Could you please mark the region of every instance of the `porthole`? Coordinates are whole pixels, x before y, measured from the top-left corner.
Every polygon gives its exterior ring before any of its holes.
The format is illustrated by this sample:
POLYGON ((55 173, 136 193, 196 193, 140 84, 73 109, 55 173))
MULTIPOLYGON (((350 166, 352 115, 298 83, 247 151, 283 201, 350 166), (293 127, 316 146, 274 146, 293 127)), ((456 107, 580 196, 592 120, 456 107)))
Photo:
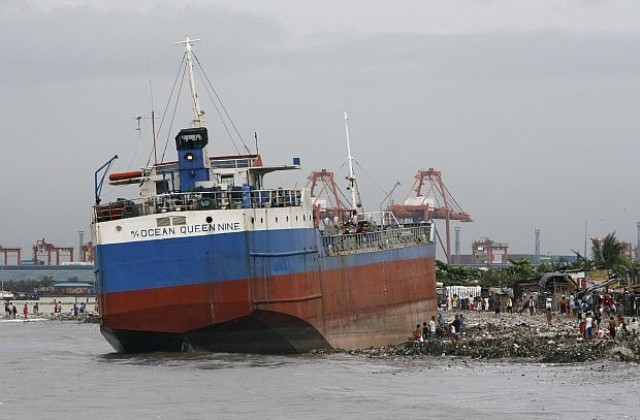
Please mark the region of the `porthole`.
POLYGON ((262 218, 260 218, 260 222, 261 224, 264 223, 264 219, 262 218))
POLYGON ((289 221, 289 217, 287 215, 286 219, 287 223, 289 221))
POLYGON ((252 225, 253 224, 254 224, 255 221, 253 217, 250 219, 252 225))
POLYGON ((278 217, 275 217, 275 221, 277 224, 278 220, 278 217))
POLYGON ((213 220, 211 216, 207 216, 209 217, 206 217, 206 222, 210 224, 210 222, 211 224, 213 220))

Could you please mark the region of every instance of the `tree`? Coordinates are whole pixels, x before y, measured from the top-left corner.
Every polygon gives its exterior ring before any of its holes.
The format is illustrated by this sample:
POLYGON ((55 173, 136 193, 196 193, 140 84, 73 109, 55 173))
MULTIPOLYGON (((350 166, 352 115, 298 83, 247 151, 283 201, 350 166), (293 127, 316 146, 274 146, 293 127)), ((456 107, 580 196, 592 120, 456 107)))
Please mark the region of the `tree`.
POLYGON ((483 288, 497 287, 501 287, 506 286, 511 283, 510 277, 507 269, 490 268, 484 272, 480 281, 480 286, 483 288))
POLYGON ((478 275, 477 270, 469 266, 456 266, 445 263, 439 260, 436 260, 436 279, 438 282, 442 282, 445 287, 454 285, 467 286, 471 284, 471 280, 477 279, 478 275))
POLYGON ((508 275, 511 281, 517 280, 521 280, 533 277, 535 272, 530 260, 523 258, 517 260, 509 259, 509 265, 506 269, 508 275))
POLYGON ((593 269, 593 261, 582 255, 578 252, 574 250, 571 251, 576 255, 576 259, 569 265, 570 268, 575 269, 581 269, 585 271, 588 271, 593 269))
POLYGON ((606 235, 603 239, 592 238, 592 247, 593 265, 599 269, 606 269, 609 273, 609 277, 614 272, 620 280, 627 282, 634 265, 632 259, 623 254, 624 245, 616 239, 615 232, 606 235))
POLYGON ((39 286, 42 287, 48 287, 52 286, 55 282, 54 278, 52 276, 48 275, 41 275, 38 279, 37 281, 39 286))

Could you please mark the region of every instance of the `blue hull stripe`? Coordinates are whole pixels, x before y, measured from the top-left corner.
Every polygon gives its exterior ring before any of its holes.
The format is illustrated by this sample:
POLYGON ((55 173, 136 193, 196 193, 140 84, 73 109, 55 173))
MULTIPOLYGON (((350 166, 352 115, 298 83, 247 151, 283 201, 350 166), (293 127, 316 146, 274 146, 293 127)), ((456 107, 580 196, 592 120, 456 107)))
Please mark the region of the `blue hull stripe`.
POLYGON ((435 256, 435 245, 431 244, 342 256, 318 258, 319 235, 314 228, 245 232, 117 244, 97 245, 95 252, 98 285, 100 293, 120 292, 248 279, 254 273, 259 276, 279 276, 303 273, 318 270, 329 270, 349 268, 383 262, 431 257, 435 256))

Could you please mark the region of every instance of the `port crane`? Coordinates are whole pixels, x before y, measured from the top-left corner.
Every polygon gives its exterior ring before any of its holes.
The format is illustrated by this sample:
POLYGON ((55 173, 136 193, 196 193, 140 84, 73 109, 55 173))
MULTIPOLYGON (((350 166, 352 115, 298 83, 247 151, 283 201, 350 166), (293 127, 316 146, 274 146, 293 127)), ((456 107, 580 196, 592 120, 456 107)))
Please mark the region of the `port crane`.
MULTIPOLYGON (((447 261, 451 261, 450 230, 450 221, 471 222, 472 218, 470 214, 463 211, 445 185, 441 171, 430 168, 426 170, 419 170, 415 176, 413 185, 401 202, 390 206, 390 210, 398 220, 404 223, 416 223, 438 219, 445 221, 446 248, 444 250, 446 254, 447 261)), ((439 233, 438 236, 442 244, 439 233)))
POLYGON ((308 181, 305 187, 309 189, 312 200, 314 221, 317 227, 321 220, 328 218, 332 220, 337 216, 339 223, 347 223, 357 211, 352 206, 345 204, 348 200, 340 190, 335 180, 334 173, 324 169, 320 171, 313 171, 308 177, 308 181))
POLYGON ((52 257, 55 253, 55 261, 56 265, 60 265, 61 256, 68 255, 69 261, 73 261, 73 247, 57 247, 52 244, 46 242, 44 238, 42 240, 38 240, 32 249, 32 259, 35 265, 36 264, 40 263, 39 256, 46 255, 47 259, 47 265, 51 265, 52 257))
POLYGON ((92 242, 87 242, 89 243, 83 244, 81 246, 81 262, 94 262, 93 246, 92 242))
POLYGON ((2 265, 8 265, 9 258, 8 258, 10 254, 14 254, 16 257, 16 264, 20 264, 21 253, 21 249, 19 248, 6 248, 0 245, 0 254, 4 254, 4 260, 3 258, 4 264, 2 265))

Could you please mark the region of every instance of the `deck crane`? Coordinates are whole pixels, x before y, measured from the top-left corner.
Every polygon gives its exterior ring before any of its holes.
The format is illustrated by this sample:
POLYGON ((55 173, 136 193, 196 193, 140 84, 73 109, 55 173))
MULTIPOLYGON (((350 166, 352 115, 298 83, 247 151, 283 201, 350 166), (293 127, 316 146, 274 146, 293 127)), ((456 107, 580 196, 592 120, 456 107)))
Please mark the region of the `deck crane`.
POLYGON ((444 183, 441 171, 430 168, 426 170, 419 170, 412 186, 401 203, 391 205, 390 210, 398 220, 404 223, 416 223, 438 219, 445 220, 446 236, 446 246, 445 250, 447 261, 451 261, 450 240, 450 221, 472 222, 472 216, 468 213, 464 212, 448 190, 444 183))

